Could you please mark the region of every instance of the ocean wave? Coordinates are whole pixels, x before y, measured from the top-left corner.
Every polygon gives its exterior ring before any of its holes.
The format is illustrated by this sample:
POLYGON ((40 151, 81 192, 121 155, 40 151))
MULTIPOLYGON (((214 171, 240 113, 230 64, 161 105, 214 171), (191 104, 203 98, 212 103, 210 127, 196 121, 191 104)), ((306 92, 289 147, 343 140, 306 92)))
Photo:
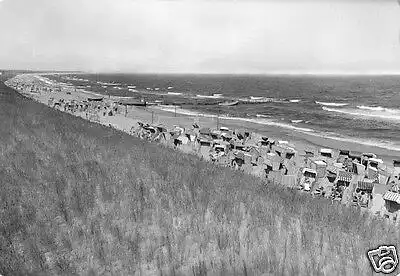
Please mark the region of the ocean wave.
POLYGON ((166 94, 171 95, 182 95, 182 93, 176 92, 169 92, 166 94))
POLYGON ((203 114, 199 112, 194 111, 185 109, 181 109, 180 106, 168 105, 157 105, 159 106, 155 106, 151 107, 151 108, 169 112, 173 112, 178 114, 191 116, 208 117, 217 117, 216 115, 206 116, 203 114))
POLYGON ((392 114, 400 113, 400 110, 396 109, 392 109, 379 106, 357 106, 357 108, 366 110, 375 111, 383 111, 389 113, 394 113, 392 114))
POLYGON ((332 102, 332 103, 327 102, 323 102, 315 101, 316 104, 318 104, 326 106, 335 106, 339 107, 340 106, 345 106, 349 104, 347 103, 336 103, 332 102))
POLYGON ((298 99, 292 99, 294 100, 290 100, 290 102, 295 103, 302 101, 298 99))
POLYGON ((376 139, 366 139, 351 137, 341 137, 334 133, 327 133, 313 132, 311 133, 306 133, 309 135, 317 137, 339 141, 346 142, 354 143, 370 147, 376 147, 392 151, 399 151, 400 153, 400 145, 391 142, 375 140, 376 139))
MULTIPOLYGON (((364 145, 364 146, 375 147, 393 151, 400 151, 400 145, 385 141, 381 141, 372 139, 365 139, 359 138, 338 136, 336 133, 322 132, 307 128, 298 127, 288 124, 274 121, 269 119, 253 118, 234 117, 227 115, 223 116, 220 116, 220 119, 230 120, 243 121, 256 124, 273 126, 296 131, 302 133, 316 137, 334 140, 338 141, 354 143, 364 145)), ((209 114, 178 108, 175 113, 196 117, 204 117, 215 118, 218 116, 216 115, 209 114)), ((170 112, 175 112, 175 108, 170 106, 154 106, 154 108, 170 112)))
POLYGON ((362 106, 357 106, 357 108, 362 109, 377 111, 380 111, 384 109, 383 107, 379 107, 378 105, 378 107, 362 106))
POLYGON ((338 109, 323 107, 323 110, 354 116, 359 117, 366 117, 374 119, 389 120, 400 120, 400 110, 389 109, 385 109, 385 108, 381 110, 379 109, 375 110, 367 109, 365 110, 361 109, 338 109))
POLYGON ((256 117, 269 118, 273 117, 272 116, 260 114, 256 114, 256 117))
POLYGON ((90 91, 83 89, 79 89, 79 91, 85 93, 101 97, 105 97, 105 96, 104 94, 96 93, 92 91, 90 91))
POLYGON ((133 99, 133 97, 129 96, 112 96, 113 99, 133 99))
POLYGON ((217 98, 221 98, 222 96, 222 94, 205 95, 198 94, 195 96, 198 98, 213 98, 213 99, 217 98))
MULTIPOLYGON (((256 124, 273 126, 292 130, 309 133, 310 132, 314 132, 314 130, 312 129, 297 127, 290 124, 282 123, 267 119, 252 118, 234 117, 226 115, 227 116, 220 116, 219 115, 220 119, 229 120, 243 121, 256 124)), ((219 117, 216 115, 206 113, 202 113, 190 110, 184 109, 178 108, 180 109, 176 109, 176 113, 179 114, 191 116, 214 118, 219 117)), ((151 108, 153 108, 158 109, 169 112, 175 112, 175 108, 166 106, 155 106, 151 108)))
POLYGON ((292 123, 299 123, 303 121, 304 120, 291 120, 292 123))

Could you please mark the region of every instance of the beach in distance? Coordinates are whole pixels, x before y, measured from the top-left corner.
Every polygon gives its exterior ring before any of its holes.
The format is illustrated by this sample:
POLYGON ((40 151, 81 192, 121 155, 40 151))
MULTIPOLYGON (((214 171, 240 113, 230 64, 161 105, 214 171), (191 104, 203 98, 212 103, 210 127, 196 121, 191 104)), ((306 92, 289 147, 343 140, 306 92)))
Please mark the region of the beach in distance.
POLYGON ((364 152, 372 152, 381 156, 386 161, 391 163, 393 158, 400 157, 400 78, 396 76, 315 76, 305 75, 301 76, 223 75, 176 75, 122 74, 71 74, 60 77, 55 75, 49 77, 75 86, 86 91, 107 96, 132 97, 152 102, 162 102, 170 104, 147 108, 154 110, 160 120, 176 116, 184 121, 197 118, 205 124, 216 125, 218 115, 220 124, 249 128, 253 131, 286 139, 294 140, 299 144, 307 144, 307 146, 320 146, 364 152), (239 99, 239 104, 234 106, 222 106, 217 103, 234 101, 239 99), (209 104, 203 104, 206 99, 209 104))

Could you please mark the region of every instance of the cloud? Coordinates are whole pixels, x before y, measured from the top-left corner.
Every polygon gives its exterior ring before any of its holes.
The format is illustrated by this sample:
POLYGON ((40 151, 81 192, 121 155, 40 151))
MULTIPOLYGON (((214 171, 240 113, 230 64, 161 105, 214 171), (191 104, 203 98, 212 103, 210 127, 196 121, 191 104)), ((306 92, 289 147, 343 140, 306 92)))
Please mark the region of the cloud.
POLYGON ((388 70, 400 70, 400 52, 398 40, 400 21, 398 6, 394 1, 330 1, 198 1, 178 0, 174 1, 106 0, 15 0, 3 2, 0 11, 0 31, 2 38, 0 45, 0 65, 9 67, 108 71, 171 72, 223 72, 260 73, 278 70, 359 70, 365 69, 388 70))

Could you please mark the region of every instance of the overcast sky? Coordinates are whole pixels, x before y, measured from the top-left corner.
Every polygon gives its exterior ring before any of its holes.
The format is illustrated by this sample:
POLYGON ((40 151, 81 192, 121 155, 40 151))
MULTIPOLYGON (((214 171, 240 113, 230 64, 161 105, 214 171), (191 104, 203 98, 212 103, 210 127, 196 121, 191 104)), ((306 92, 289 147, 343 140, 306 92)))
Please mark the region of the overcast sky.
POLYGON ((43 69, 134 72, 201 73, 400 73, 400 6, 396 0, 307 0, 242 1, 216 0, 177 0, 173 1, 131 0, 0 0, 0 68, 27 69, 43 69))

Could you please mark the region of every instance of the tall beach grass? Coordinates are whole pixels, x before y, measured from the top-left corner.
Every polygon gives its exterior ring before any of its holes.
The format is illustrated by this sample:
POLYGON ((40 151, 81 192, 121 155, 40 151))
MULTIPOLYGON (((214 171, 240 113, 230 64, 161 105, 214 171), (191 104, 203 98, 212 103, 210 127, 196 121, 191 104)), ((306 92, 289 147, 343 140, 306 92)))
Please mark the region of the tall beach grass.
POLYGON ((0 274, 5 275, 374 275, 366 257, 366 250, 382 244, 393 244, 399 246, 400 236, 397 228, 363 212, 322 199, 314 199, 278 185, 264 184, 258 178, 207 163, 192 155, 186 155, 156 144, 143 141, 122 133, 49 108, 25 98, 0 83, 0 274))

